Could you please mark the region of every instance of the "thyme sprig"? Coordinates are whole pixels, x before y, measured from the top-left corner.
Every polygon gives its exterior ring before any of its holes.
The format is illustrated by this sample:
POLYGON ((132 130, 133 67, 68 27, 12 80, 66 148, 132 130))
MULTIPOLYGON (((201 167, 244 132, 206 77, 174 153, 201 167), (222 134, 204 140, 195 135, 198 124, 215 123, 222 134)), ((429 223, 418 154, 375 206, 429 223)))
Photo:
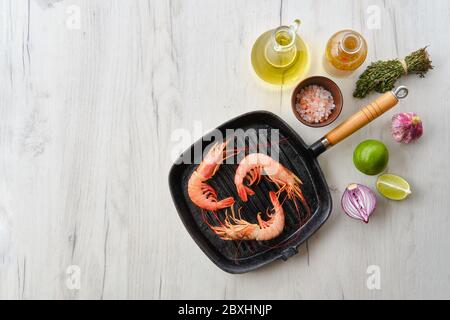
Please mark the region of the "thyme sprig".
POLYGON ((375 91, 379 93, 383 93, 393 89, 397 80, 402 76, 406 74, 418 74, 422 79, 429 70, 433 69, 432 62, 427 51, 427 46, 408 55, 404 60, 407 70, 405 70, 403 63, 399 60, 379 61, 372 63, 364 72, 360 77, 356 84, 356 88, 353 94, 354 97, 363 98, 368 95, 371 91, 375 91))

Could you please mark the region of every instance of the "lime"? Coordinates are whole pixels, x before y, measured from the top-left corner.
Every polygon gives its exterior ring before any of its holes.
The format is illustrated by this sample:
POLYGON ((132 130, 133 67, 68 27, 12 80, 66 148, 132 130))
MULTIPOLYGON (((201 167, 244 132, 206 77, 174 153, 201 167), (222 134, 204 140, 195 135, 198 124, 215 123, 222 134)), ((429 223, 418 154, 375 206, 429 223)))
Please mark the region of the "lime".
POLYGON ((404 199, 410 195, 411 191, 409 183, 404 179, 396 175, 390 174, 384 174, 379 176, 376 183, 376 187, 379 192, 384 196, 389 199, 398 201, 404 199))
POLYGON ((356 148, 353 155, 353 161, 357 169, 363 173, 371 176, 379 174, 386 168, 389 160, 389 153, 387 148, 382 142, 375 140, 366 140, 359 144, 356 148))

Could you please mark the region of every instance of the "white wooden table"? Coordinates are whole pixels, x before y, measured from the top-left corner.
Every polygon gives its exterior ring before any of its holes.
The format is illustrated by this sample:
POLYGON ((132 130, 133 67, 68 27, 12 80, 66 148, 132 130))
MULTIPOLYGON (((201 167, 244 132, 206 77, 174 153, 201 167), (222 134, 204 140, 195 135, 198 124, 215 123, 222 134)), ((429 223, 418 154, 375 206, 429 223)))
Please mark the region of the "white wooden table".
MULTIPOLYGON (((320 0, 242 1, 174 0, 170 1, 42 0, 1 0, 0 4, 1 40, 0 81, 0 298, 89 299, 132 298, 169 299, 178 298, 247 299, 370 298, 450 298, 450 198, 448 194, 450 143, 449 56, 450 2, 445 0, 365 1, 320 0), (185 129, 194 139, 230 118, 251 110, 269 110, 281 116, 311 144, 328 129, 311 129, 300 124, 291 113, 290 100, 291 88, 268 87, 261 84, 252 73, 249 59, 251 46, 259 34, 282 23, 287 24, 296 18, 303 19, 300 34, 310 44, 313 59, 310 75, 323 74, 321 63, 325 42, 334 31, 349 27, 361 31, 367 38, 370 48, 369 61, 399 57, 428 44, 436 68, 422 80, 412 75, 401 82, 410 87, 410 95, 396 110, 417 112, 424 121, 425 135, 416 145, 398 145, 389 135, 390 113, 322 156, 320 162, 333 193, 334 209, 329 221, 287 263, 278 262, 256 272, 239 276, 226 274, 213 265, 191 239, 177 216, 168 191, 167 176, 176 143, 170 139, 175 129, 185 129), (361 175, 353 166, 351 156, 356 143, 368 138, 381 139, 391 150, 389 170, 410 180, 414 194, 407 200, 398 204, 380 198, 378 210, 368 226, 350 219, 342 213, 339 203, 343 189, 349 182, 359 182, 374 187, 375 178, 361 175), (370 290, 367 285, 368 266, 378 266, 381 289, 370 290), (380 9, 381 29, 368 19, 380 9)), ((346 97, 341 121, 375 96, 359 101, 350 96, 358 73, 338 82, 346 97)))

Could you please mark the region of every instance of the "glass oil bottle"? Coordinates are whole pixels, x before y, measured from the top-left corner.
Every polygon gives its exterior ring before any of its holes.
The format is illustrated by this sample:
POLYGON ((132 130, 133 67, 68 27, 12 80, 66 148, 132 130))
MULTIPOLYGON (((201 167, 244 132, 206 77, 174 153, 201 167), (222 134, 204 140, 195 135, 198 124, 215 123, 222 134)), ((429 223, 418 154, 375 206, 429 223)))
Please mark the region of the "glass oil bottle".
POLYGON ((333 76, 344 77, 349 75, 363 64, 367 56, 368 50, 366 41, 360 33, 352 30, 343 30, 334 34, 329 40, 325 49, 324 62, 324 67, 327 72, 333 76))
POLYGON ((309 68, 309 50, 306 44, 297 34, 297 30, 300 24, 300 20, 295 20, 291 26, 281 26, 273 30, 269 30, 261 35, 254 44, 251 55, 251 59, 252 65, 257 75, 263 80, 271 84, 278 85, 290 84, 298 80, 306 74, 309 68))

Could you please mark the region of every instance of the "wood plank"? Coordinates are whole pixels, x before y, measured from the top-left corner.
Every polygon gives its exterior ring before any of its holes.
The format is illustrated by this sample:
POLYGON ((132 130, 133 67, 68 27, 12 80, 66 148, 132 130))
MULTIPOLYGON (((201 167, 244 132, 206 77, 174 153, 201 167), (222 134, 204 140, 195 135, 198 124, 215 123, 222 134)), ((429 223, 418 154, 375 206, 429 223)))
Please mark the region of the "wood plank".
MULTIPOLYGON (((450 173, 449 126, 450 106, 447 98, 450 48, 445 31, 450 27, 450 2, 437 0, 431 4, 417 0, 398 1, 316 0, 213 1, 201 0, 144 1, 58 0, 0 1, 1 38, 0 92, 0 299, 81 299, 184 299, 246 299, 449 298, 450 289, 448 215, 450 200, 445 194, 446 180, 450 173), (300 254, 285 263, 279 262, 250 274, 236 276, 225 274, 213 265, 189 237, 177 215, 168 191, 167 176, 173 157, 208 130, 235 116, 248 111, 262 109, 278 113, 300 133, 307 143, 311 143, 331 129, 309 129, 297 122, 290 109, 291 87, 270 87, 261 83, 252 72, 250 61, 251 46, 259 34, 282 23, 288 24, 296 18, 303 20, 299 32, 311 48, 312 65, 309 75, 325 74, 321 63, 326 40, 337 30, 350 27, 361 31, 369 42, 369 61, 399 57, 428 44, 436 68, 423 81, 412 75, 401 81, 410 88, 410 96, 398 108, 321 156, 320 162, 333 194, 334 210, 327 224, 300 249, 300 254), (379 207, 370 224, 366 225, 348 219, 339 208, 340 197, 347 183, 358 182, 374 187, 375 178, 358 174, 352 163, 351 155, 357 143, 368 138, 380 139, 387 144, 391 152, 389 171, 402 175, 412 183, 414 194, 407 201, 396 203, 379 198, 379 207), (416 145, 398 145, 390 138, 389 125, 392 114, 400 111, 416 111, 425 122, 425 135, 416 145), (380 266, 382 290, 368 290, 366 269, 371 265, 380 266), (69 289, 67 268, 73 265, 81 268, 80 290, 69 289), (380 9, 381 29, 367 27, 367 8, 374 5, 380 9), (79 29, 76 22, 78 11, 80 20, 79 29)), ((340 121, 374 97, 356 101, 351 95, 358 72, 348 78, 336 80, 344 93, 345 106, 340 121)))

